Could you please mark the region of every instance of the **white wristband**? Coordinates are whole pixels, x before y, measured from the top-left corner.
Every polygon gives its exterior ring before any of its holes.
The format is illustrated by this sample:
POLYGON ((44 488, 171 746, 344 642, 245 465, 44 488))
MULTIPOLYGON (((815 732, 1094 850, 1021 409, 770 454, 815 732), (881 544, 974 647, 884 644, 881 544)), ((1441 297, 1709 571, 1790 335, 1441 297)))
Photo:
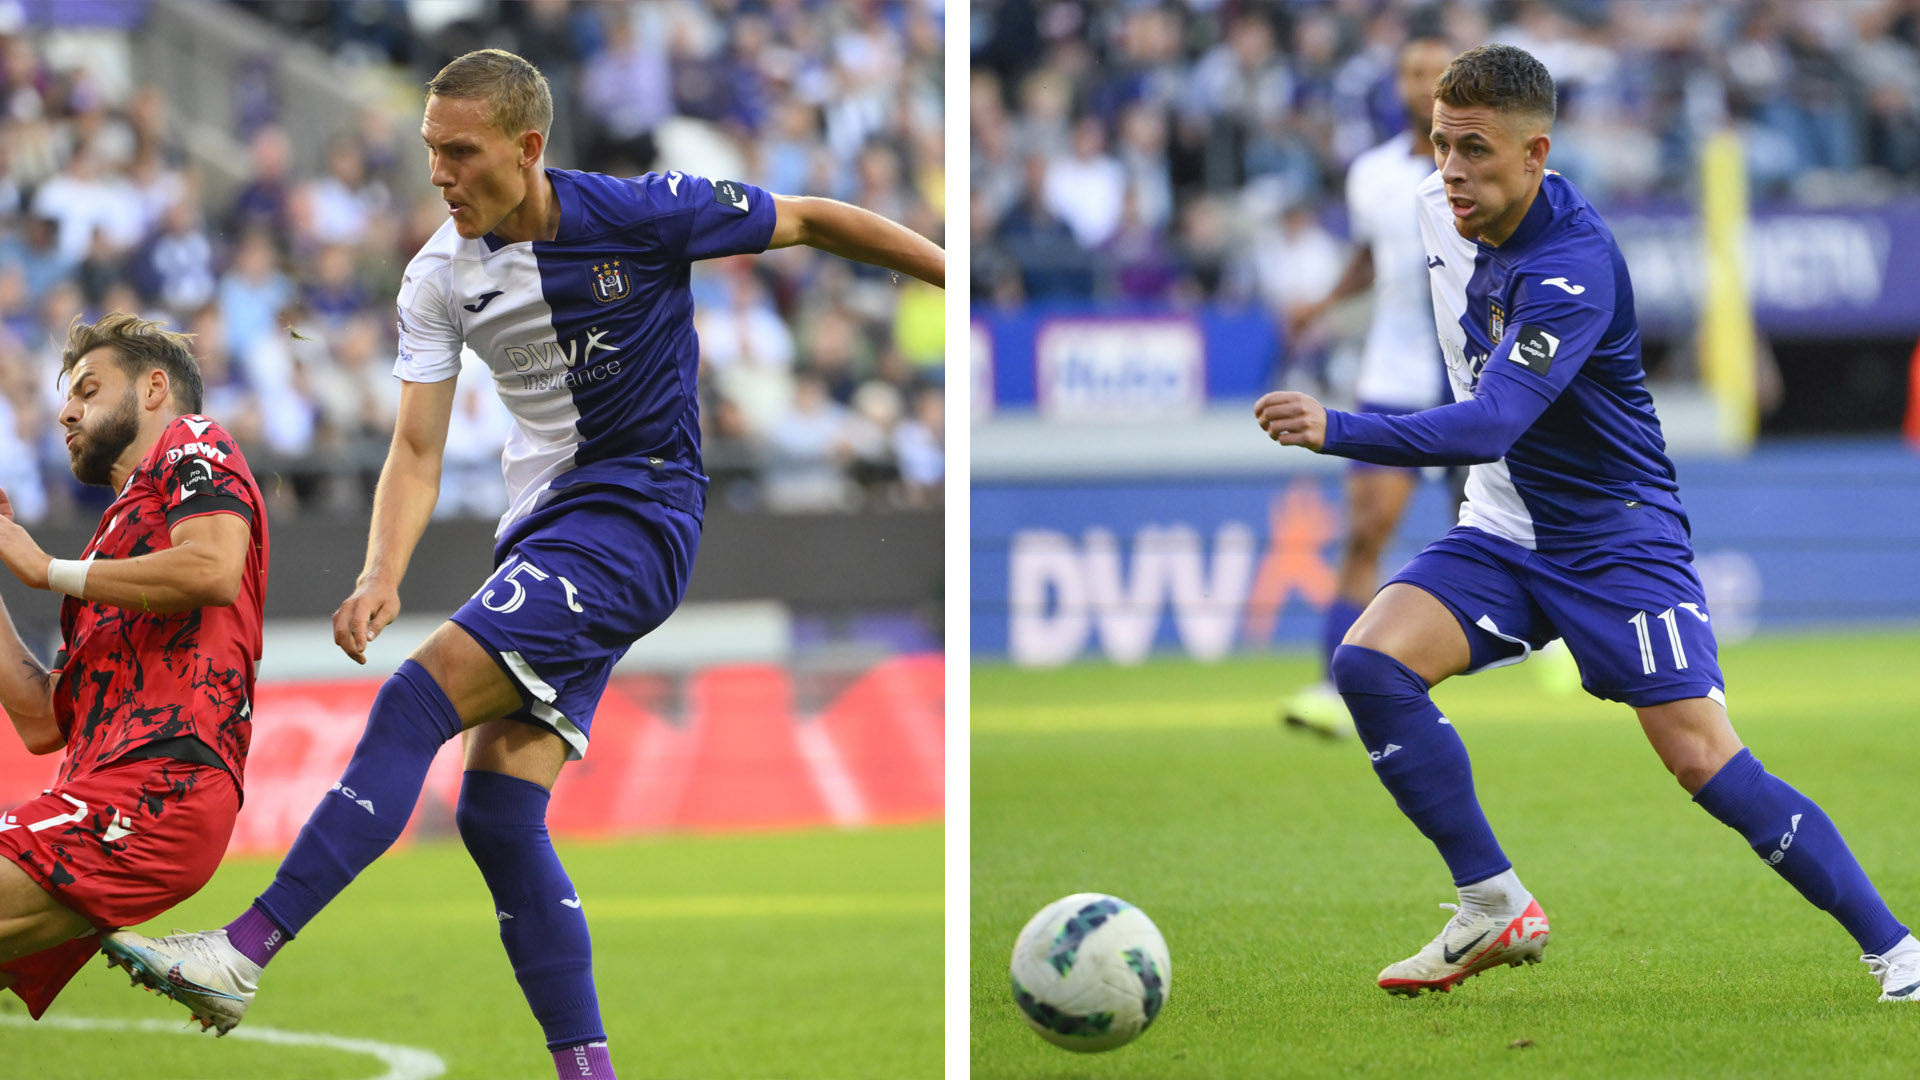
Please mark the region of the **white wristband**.
POLYGON ((91 559, 81 560, 51 559, 47 570, 49 588, 77 598, 84 599, 83 593, 86 580, 90 567, 91 559))

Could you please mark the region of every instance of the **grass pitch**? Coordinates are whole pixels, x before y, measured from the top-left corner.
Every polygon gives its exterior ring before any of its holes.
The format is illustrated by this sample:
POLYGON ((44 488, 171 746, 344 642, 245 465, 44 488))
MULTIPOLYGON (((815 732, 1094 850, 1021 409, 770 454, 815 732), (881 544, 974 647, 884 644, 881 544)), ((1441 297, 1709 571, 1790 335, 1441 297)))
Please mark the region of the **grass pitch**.
MULTIPOLYGON (((599 997, 616 1066, 623 1077, 938 1077, 942 1069, 942 835, 939 826, 669 838, 562 845, 561 853, 586 905, 593 936, 599 997)), ((507 963, 483 881, 457 841, 419 844, 382 858, 273 963, 245 1023, 229 1038, 184 1033, 185 1009, 128 987, 124 975, 98 959, 55 1001, 47 1020, 110 1025, 79 1030, 24 1023, 24 1010, 12 993, 0 994, 0 1076, 58 1080, 165 1080, 178 1077, 328 1080, 396 1075, 377 1057, 332 1046, 241 1041, 255 1028, 420 1048, 444 1060, 449 1078, 552 1078, 554 1066, 507 963), (165 1030, 115 1028, 129 1020, 165 1030)), ((270 881, 277 859, 229 860, 203 892, 151 925, 146 932, 218 926, 236 914, 270 881)))
MULTIPOLYGON (((1164 660, 1128 670, 1094 665, 1041 672, 977 666, 972 681, 971 1075, 975 1078, 1344 1076, 1589 1077, 1920 1076, 1920 1006, 1883 1005, 1850 937, 1761 863, 1737 835, 1698 809, 1664 771, 1626 706, 1547 693, 1527 665, 1443 683, 1435 697, 1471 749, 1480 797, 1506 851, 1553 921, 1554 939, 1539 967, 1492 970, 1447 994, 1395 999, 1372 984, 1378 969, 1417 950, 1441 928, 1453 890, 1438 855, 1394 807, 1355 741, 1332 743, 1275 724, 1276 703, 1315 674, 1306 657, 1200 665, 1164 660), (1171 994, 1156 1024, 1133 1044, 1105 1054, 1074 1055, 1030 1033, 1009 997, 1007 963, 1016 932, 1044 903, 1076 891, 1111 892, 1141 906, 1166 934, 1174 964, 1171 994)), ((1771 770, 1821 802, 1898 916, 1920 923, 1920 635, 1881 634, 1760 639, 1724 650, 1734 726, 1771 770)))

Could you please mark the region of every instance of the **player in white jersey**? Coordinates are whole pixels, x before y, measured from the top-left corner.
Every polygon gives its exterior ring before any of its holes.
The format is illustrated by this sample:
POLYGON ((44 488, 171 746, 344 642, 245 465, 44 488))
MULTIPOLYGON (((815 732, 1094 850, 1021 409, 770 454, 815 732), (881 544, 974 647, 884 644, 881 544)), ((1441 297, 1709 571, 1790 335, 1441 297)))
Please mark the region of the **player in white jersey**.
POLYGON ((503 459, 511 506, 499 526, 493 577, 384 684, 348 769, 310 818, 268 890, 227 928, 154 941, 123 932, 113 941, 145 981, 226 1030, 240 1021, 267 961, 402 832, 438 747, 464 730, 466 770, 455 821, 492 894, 503 942, 561 1077, 591 1080, 614 1076, 597 1005, 583 905, 555 855, 544 826, 548 793, 564 763, 586 752, 594 709, 614 661, 673 612, 685 590, 699 536, 707 479, 701 472, 689 264, 699 259, 804 244, 944 286, 944 251, 907 228, 863 209, 826 199, 778 197, 747 184, 672 171, 629 179, 546 168, 542 157, 553 108, 545 77, 519 56, 485 49, 454 60, 430 82, 422 130, 431 177, 449 207, 449 219, 408 266, 399 299, 401 413, 376 495, 366 568, 334 619, 336 643, 355 661, 400 611, 398 587, 434 506, 462 348, 471 347, 488 365, 517 426, 503 459))
MULTIPOLYGON (((1295 315, 1288 336, 1294 341, 1330 308, 1372 288, 1374 301, 1354 393, 1361 411, 1405 414, 1448 401, 1443 361, 1434 339, 1429 283, 1415 206, 1415 188, 1434 171, 1431 141, 1432 88, 1454 53, 1444 38, 1411 37, 1399 50, 1396 85, 1408 119, 1408 129, 1353 159, 1345 181, 1350 230, 1356 246, 1341 279, 1327 296, 1295 315)), ((1352 734, 1352 719, 1324 670, 1333 653, 1378 587, 1379 561, 1419 480, 1419 470, 1351 463, 1345 480, 1349 520, 1334 595, 1325 613, 1321 638, 1323 678, 1288 699, 1281 710, 1284 723, 1336 736, 1352 734)))

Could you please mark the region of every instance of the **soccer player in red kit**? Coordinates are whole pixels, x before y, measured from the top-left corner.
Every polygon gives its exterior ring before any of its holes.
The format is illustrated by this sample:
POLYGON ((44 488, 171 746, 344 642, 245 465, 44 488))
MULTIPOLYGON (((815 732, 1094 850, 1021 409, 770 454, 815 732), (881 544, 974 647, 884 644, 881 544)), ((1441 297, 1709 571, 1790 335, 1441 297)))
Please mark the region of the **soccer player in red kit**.
POLYGON ((0 987, 13 989, 36 1019, 97 948, 100 933, 152 919, 198 891, 212 875, 224 852, 240 804, 270 546, 261 492, 235 442, 218 424, 200 414, 203 383, 184 336, 125 313, 71 326, 61 365, 68 393, 60 415, 75 477, 119 492, 78 560, 53 559, 12 519, 11 506, 0 493, 0 561, 27 586, 65 592, 61 618, 64 646, 48 670, 26 649, 8 617, 0 617, 0 703, 26 747, 38 755, 66 751, 54 787, 0 816, 0 987))

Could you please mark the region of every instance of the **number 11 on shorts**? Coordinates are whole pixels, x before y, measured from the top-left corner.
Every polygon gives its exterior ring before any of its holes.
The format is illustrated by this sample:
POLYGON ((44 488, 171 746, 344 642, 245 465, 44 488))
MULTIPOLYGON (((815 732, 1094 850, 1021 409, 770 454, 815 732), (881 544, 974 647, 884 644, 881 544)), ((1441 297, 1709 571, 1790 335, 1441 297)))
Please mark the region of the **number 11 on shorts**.
MULTIPOLYGON (((1648 613, 1641 610, 1627 620, 1635 629, 1643 665, 1643 674, 1653 674, 1656 670, 1656 662, 1649 628, 1648 613)), ((1677 622, 1676 607, 1670 607, 1656 616, 1665 626, 1675 670, 1685 670, 1688 665, 1677 622)), ((1680 605, 1690 607, 1694 605, 1680 605)))

